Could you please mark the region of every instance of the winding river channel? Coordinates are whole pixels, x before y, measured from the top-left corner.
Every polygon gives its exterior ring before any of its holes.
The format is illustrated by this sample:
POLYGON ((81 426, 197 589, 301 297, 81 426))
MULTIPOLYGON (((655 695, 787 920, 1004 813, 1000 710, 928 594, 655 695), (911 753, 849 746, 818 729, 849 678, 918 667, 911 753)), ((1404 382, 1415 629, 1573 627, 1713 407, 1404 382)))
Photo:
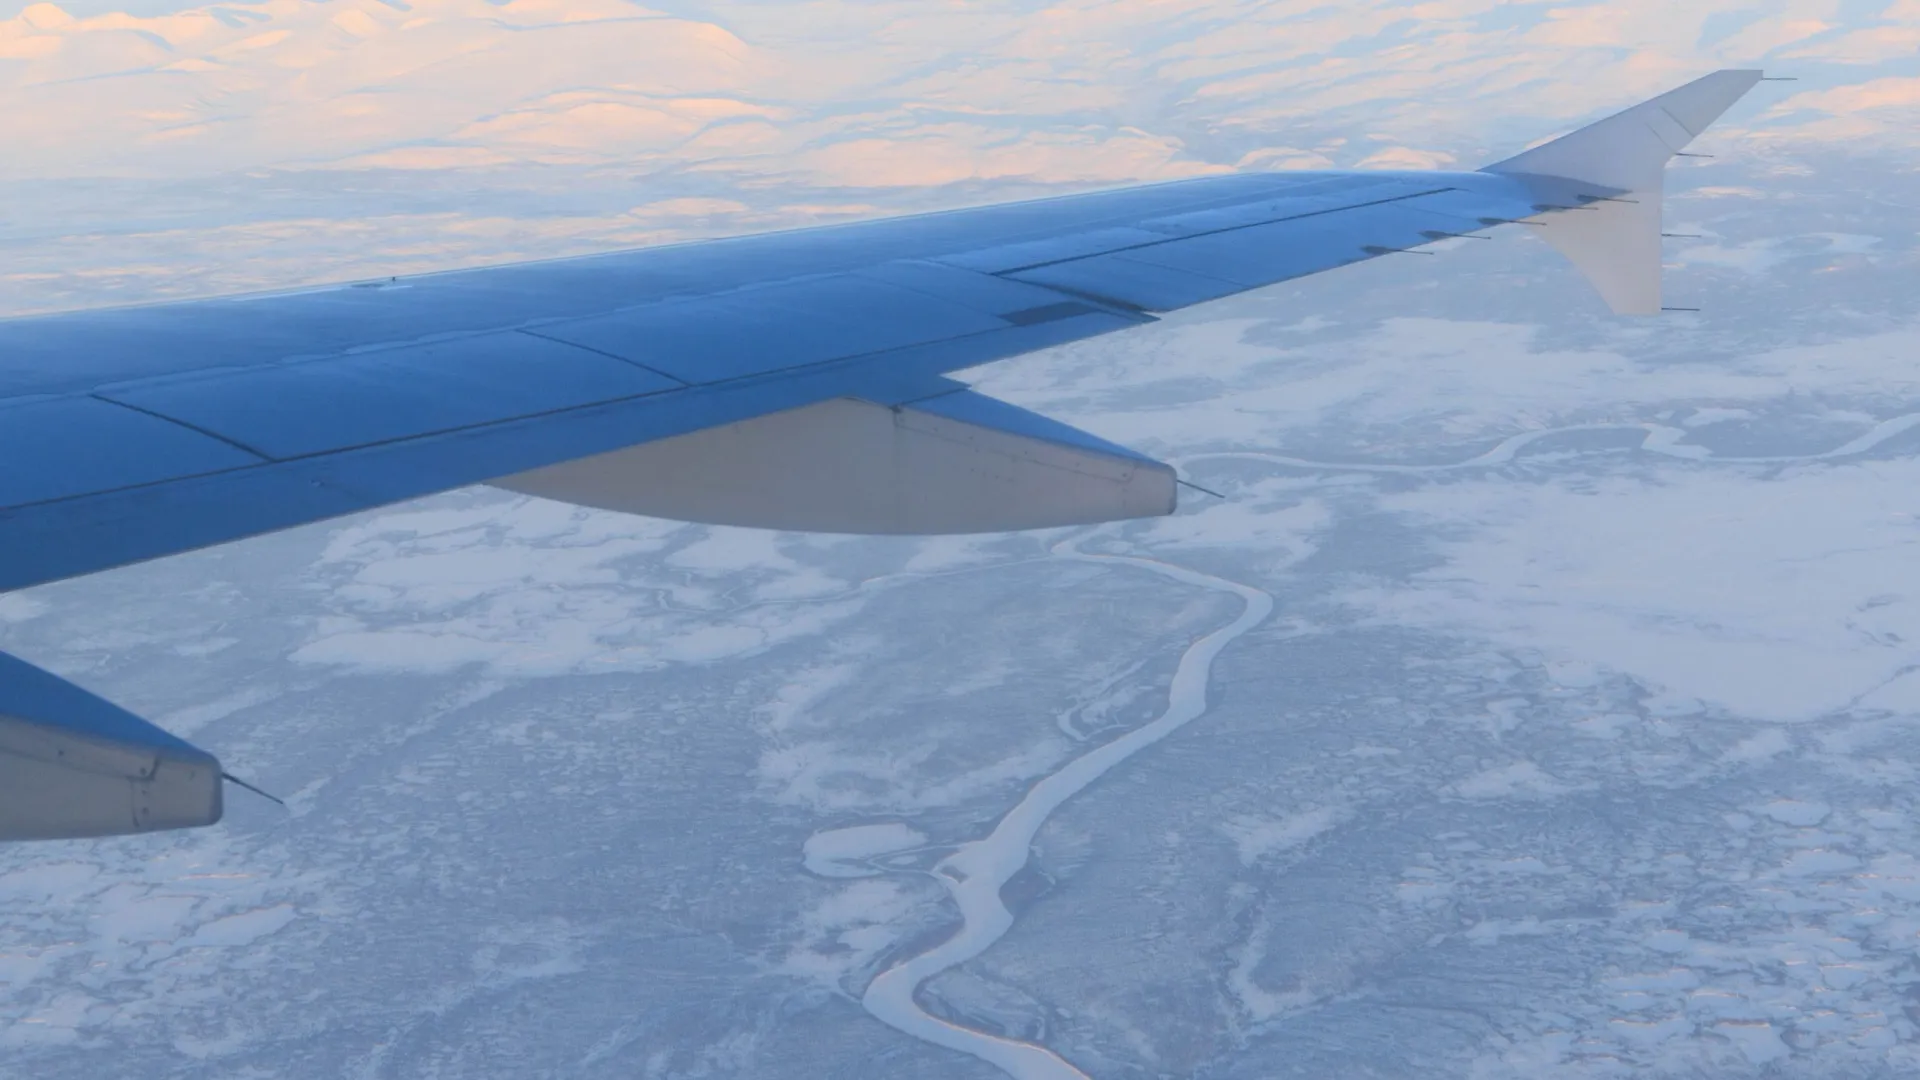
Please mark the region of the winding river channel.
MULTIPOLYGON (((1018 1080, 1090 1080, 1087 1074, 1045 1046, 975 1030, 931 1014, 917 1001, 920 988, 936 976, 981 955, 1011 929, 1014 917, 1001 898, 1001 889, 1027 864, 1037 832, 1055 811, 1109 771, 1205 713, 1211 668, 1225 647, 1271 615, 1274 599, 1261 589, 1142 556, 1086 553, 1067 540, 1053 548, 1055 557, 1137 568, 1195 587, 1238 596, 1244 605, 1238 618, 1192 643, 1180 659, 1162 715, 1084 754, 1036 783, 985 837, 963 843, 932 869, 959 909, 964 923, 952 937, 883 971, 868 985, 861 1002, 871 1015, 908 1035, 988 1061, 1018 1080)), ((1686 441, 1687 429, 1651 423, 1597 423, 1538 430, 1512 435, 1479 455, 1455 463, 1411 464, 1323 462, 1252 450, 1195 454, 1183 460, 1244 460, 1314 470, 1417 474, 1510 464, 1528 445, 1557 435, 1578 432, 1643 430, 1639 451, 1717 464, 1779 464, 1816 462, 1856 456, 1920 425, 1920 412, 1891 418, 1832 450, 1810 455, 1751 457, 1722 456, 1686 441)))
POLYGON ((1652 423, 1595 423, 1536 430, 1509 436, 1484 453, 1459 462, 1436 464, 1407 464, 1318 461, 1259 451, 1230 451, 1196 454, 1183 459, 1187 462, 1210 460, 1248 460, 1313 470, 1417 474, 1510 464, 1527 445, 1559 435, 1582 432, 1641 431, 1645 433, 1638 450, 1670 457, 1719 464, 1797 464, 1834 460, 1860 455, 1901 434, 1920 426, 1920 413, 1909 413, 1881 421, 1859 436, 1831 450, 1815 454, 1747 457, 1715 454, 1707 448, 1683 441, 1693 433, 1687 429, 1652 423))
POLYGON ((963 844, 939 862, 933 871, 961 912, 964 924, 951 938, 884 971, 869 984, 861 1001, 870 1014, 908 1035, 981 1058, 1020 1080, 1087 1080, 1086 1074, 1048 1048, 971 1029, 932 1015, 916 1000, 919 988, 935 976, 981 955, 1010 930, 1014 918, 1001 899, 1001 889, 1027 864, 1037 832, 1057 809, 1112 769, 1205 713, 1212 665, 1227 645, 1269 617, 1274 599, 1262 590, 1149 558, 1084 553, 1066 541, 1053 549, 1061 558, 1139 568, 1199 588, 1233 594, 1244 602, 1238 618, 1192 643, 1181 657, 1170 687, 1167 706, 1159 717, 1078 757, 1035 784, 986 836, 963 844))

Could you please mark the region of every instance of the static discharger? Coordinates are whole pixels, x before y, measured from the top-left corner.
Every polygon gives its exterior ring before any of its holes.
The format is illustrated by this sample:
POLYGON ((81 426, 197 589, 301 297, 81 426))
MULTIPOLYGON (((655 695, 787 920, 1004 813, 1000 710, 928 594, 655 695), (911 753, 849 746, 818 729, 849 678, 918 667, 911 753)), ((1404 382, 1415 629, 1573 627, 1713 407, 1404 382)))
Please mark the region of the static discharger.
POLYGON ((286 804, 282 799, 273 795, 254 785, 231 774, 223 771, 220 775, 223 780, 255 794, 285 808, 286 804))
POLYGON ((1180 485, 1223 500, 1227 498, 1222 494, 1184 479, 1177 479, 1176 482, 1180 485))

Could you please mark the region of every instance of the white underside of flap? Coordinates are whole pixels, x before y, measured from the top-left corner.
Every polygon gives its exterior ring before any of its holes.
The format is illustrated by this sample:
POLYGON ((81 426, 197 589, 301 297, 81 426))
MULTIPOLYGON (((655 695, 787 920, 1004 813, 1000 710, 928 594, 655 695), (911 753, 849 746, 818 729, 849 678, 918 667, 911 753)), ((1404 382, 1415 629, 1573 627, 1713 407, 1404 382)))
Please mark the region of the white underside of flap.
POLYGON ((1164 464, 922 412, 850 399, 838 399, 501 478, 494 486, 580 505, 693 522, 838 533, 931 534, 993 532, 1088 523, 1169 514, 1177 504, 1175 472, 1164 464))

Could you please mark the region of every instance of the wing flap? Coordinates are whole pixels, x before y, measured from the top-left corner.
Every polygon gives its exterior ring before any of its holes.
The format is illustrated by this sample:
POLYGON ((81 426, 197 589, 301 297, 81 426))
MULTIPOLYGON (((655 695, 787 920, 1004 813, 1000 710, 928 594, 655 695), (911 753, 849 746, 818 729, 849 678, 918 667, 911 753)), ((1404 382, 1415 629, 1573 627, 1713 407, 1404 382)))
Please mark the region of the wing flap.
POLYGON ((579 505, 705 523, 862 534, 940 534, 990 532, 1098 522, 1172 513, 1177 487, 1171 467, 1009 404, 961 390, 893 407, 854 398, 840 398, 498 479, 495 486, 579 505))

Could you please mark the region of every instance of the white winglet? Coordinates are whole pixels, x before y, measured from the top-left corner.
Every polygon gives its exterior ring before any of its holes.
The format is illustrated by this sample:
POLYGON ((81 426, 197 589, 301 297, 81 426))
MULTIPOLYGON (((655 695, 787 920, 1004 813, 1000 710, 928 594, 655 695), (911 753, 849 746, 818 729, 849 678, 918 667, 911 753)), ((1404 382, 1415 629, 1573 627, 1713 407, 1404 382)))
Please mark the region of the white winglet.
POLYGON ((1482 171, 1561 181, 1542 190, 1558 189, 1582 209, 1550 213, 1539 220, 1543 237, 1577 266, 1617 314, 1652 314, 1661 311, 1661 203, 1665 164, 1761 79, 1760 70, 1721 70, 1518 155, 1485 167, 1482 171))

